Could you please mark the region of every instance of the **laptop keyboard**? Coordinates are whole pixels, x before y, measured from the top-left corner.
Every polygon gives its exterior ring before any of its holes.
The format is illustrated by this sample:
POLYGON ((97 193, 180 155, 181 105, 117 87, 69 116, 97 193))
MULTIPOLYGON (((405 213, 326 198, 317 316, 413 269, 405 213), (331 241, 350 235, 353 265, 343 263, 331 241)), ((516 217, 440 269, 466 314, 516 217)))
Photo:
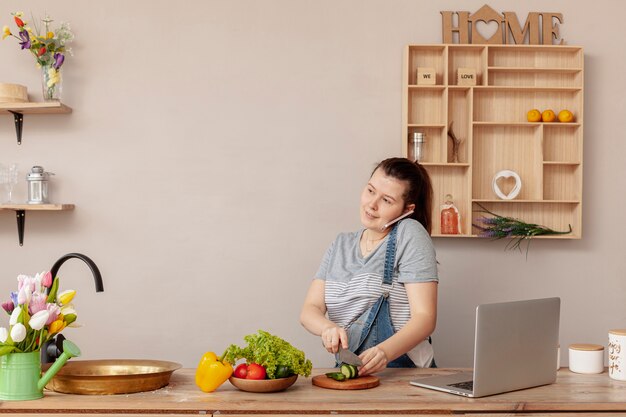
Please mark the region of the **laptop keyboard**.
POLYGON ((473 380, 471 381, 466 381, 458 383, 452 384, 447 385, 450 387, 451 387, 464 389, 469 391, 473 391, 473 380))

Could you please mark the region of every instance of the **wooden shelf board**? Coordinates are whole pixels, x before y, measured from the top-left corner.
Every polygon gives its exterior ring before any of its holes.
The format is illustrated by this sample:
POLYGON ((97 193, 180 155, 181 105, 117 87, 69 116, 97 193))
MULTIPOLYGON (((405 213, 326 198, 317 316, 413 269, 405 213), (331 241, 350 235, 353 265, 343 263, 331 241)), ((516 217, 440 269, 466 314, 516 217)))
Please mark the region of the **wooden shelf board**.
POLYGON ((520 122, 491 122, 475 121, 471 123, 475 126, 485 126, 490 127, 488 126, 498 127, 502 126, 511 127, 523 127, 536 128, 543 123, 520 122))
POLYGON ((502 126, 525 127, 535 127, 543 125, 549 127, 579 127, 581 123, 572 123, 550 122, 517 122, 513 121, 509 122, 503 121, 492 122, 480 121, 472 121, 473 125, 478 126, 502 126))
POLYGON ((438 162, 420 162, 420 165, 425 166, 447 167, 468 167, 471 165, 468 163, 458 163, 438 162))
POLYGON ((459 234, 437 234, 433 233, 432 235, 431 233, 431 237, 436 238, 473 238, 477 237, 477 235, 459 234))
POLYGON ((75 206, 74 204, 0 204, 0 210, 13 210, 36 211, 63 211, 74 210, 75 206))
MULTIPOLYGON (((473 238, 489 240, 494 240, 493 238, 485 237, 480 237, 482 236, 471 234, 473 235, 463 234, 453 235, 449 234, 445 235, 441 234, 431 234, 431 238, 473 238)), ((532 239, 564 239, 568 240, 575 239, 580 239, 580 237, 572 232, 572 233, 564 235, 545 235, 533 236, 532 239)), ((507 238, 500 239, 500 240, 507 239, 512 239, 512 236, 507 238)))
POLYGON ((571 45, 523 45, 488 45, 489 51, 492 52, 498 51, 498 50, 507 52, 516 50, 519 51, 542 52, 576 52, 584 50, 581 46, 571 45))
POLYGON ((445 87, 444 85, 421 85, 412 84, 408 85, 409 90, 415 89, 432 90, 438 91, 442 91, 446 88, 445 87))
POLYGON ((537 238, 542 239, 565 239, 569 240, 574 239, 581 239, 580 235, 577 234, 573 232, 572 233, 561 235, 546 235, 534 236, 533 239, 537 238))
POLYGON ((460 50, 465 51, 470 50, 475 50, 478 52, 482 51, 488 45, 480 44, 464 44, 458 43, 460 44, 449 44, 447 45, 450 51, 460 50))
POLYGON ((72 109, 68 106, 60 102, 29 102, 25 103, 0 103, 0 114, 12 114, 8 112, 10 111, 18 112, 24 114, 67 114, 72 112, 72 109))
POLYGON ((577 92, 582 91, 582 87, 548 87, 526 86, 474 86, 473 89, 481 91, 509 91, 532 92, 577 92))
POLYGON ((543 161, 543 164, 546 165, 557 165, 572 166, 576 166, 580 165, 580 162, 568 161, 543 161))
POLYGON ((438 44, 411 44, 407 46, 412 50, 435 50, 441 52, 445 51, 444 50, 446 45, 438 44))
POLYGON ((573 123, 553 122, 547 123, 538 122, 532 124, 542 124, 546 127, 578 127, 582 124, 578 122, 573 123))
POLYGON ((407 127, 412 128, 442 128, 447 127, 443 124, 407 124, 407 127))
POLYGON ((492 72, 515 73, 574 73, 581 72, 583 68, 575 68, 537 67, 513 67, 491 66, 486 69, 492 72))
POLYGON ((472 203, 493 203, 516 204, 580 204, 580 200, 519 200, 521 199, 513 200, 489 199, 472 199, 472 203))

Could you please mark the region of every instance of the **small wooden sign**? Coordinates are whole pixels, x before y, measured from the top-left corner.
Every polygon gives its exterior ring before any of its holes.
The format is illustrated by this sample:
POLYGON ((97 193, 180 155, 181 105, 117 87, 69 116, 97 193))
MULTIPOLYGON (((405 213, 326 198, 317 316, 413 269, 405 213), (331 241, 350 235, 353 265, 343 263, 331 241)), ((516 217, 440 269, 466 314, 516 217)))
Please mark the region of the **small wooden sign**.
POLYGON ((436 73, 434 68, 428 67, 417 67, 417 76, 416 80, 417 80, 416 84, 421 85, 436 85, 436 73))
POLYGON ((476 68, 458 68, 457 73, 457 84, 460 85, 473 86, 477 84, 476 75, 476 68))

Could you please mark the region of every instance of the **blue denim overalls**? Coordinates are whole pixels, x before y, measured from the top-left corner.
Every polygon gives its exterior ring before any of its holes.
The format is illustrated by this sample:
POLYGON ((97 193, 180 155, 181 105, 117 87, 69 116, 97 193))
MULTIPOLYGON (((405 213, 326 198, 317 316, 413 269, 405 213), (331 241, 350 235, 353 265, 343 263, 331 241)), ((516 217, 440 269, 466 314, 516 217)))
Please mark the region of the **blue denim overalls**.
MULTIPOLYGON (((372 307, 366 311, 354 322, 346 329, 348 335, 349 349, 357 355, 370 348, 377 345, 395 334, 391 318, 389 302, 388 298, 392 285, 393 272, 396 252, 397 240, 397 225, 395 225, 388 236, 387 246, 385 255, 383 279, 382 284, 385 291, 372 307)), ((416 366, 406 353, 389 363, 388 362, 387 367, 392 368, 415 368, 416 366)), ((433 359, 431 367, 435 367, 433 359)))

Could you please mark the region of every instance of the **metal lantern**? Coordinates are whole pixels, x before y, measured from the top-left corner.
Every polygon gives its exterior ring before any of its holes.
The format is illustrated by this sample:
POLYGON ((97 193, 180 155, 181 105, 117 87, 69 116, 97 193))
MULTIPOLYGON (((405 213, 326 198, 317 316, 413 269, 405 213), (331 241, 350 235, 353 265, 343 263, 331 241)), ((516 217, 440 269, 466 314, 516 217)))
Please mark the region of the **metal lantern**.
POLYGON ((47 172, 45 172, 43 167, 39 166, 33 166, 26 178, 28 183, 28 204, 44 204, 48 203, 48 184, 49 176, 54 174, 47 172))

